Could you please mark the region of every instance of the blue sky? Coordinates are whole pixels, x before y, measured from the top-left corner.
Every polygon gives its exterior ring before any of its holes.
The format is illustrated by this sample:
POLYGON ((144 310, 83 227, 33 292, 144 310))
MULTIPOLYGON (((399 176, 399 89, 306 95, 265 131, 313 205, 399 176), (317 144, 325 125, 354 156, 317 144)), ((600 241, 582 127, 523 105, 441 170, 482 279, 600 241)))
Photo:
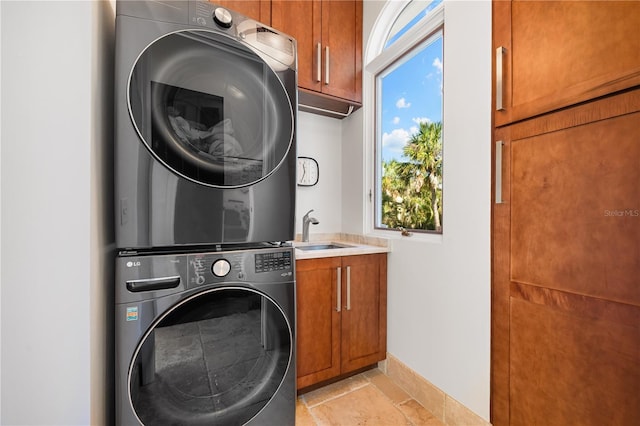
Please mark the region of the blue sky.
POLYGON ((383 78, 381 102, 382 108, 382 160, 387 161, 393 158, 401 160, 403 147, 412 134, 416 133, 419 127, 419 123, 423 121, 433 122, 442 121, 442 99, 443 39, 440 37, 428 45, 421 48, 419 52, 383 78))

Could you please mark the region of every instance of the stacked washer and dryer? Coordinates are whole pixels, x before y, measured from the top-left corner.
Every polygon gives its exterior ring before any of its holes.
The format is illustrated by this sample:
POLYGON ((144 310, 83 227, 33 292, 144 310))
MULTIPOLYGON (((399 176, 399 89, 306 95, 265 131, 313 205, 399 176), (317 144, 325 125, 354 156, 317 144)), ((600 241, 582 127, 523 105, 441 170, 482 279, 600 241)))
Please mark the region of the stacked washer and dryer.
POLYGON ((291 37, 208 1, 183 1, 118 1, 116 7, 116 130, 115 149, 116 235, 115 330, 116 422, 120 425, 186 425, 295 424, 295 261, 290 241, 294 239, 297 87, 296 43, 291 37))

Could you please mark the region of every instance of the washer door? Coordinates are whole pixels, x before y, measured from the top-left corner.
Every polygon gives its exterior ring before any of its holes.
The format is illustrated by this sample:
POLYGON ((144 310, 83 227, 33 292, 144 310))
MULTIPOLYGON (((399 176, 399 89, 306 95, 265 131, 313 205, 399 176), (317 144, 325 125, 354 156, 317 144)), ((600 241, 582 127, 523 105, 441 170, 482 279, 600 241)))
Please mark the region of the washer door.
POLYGON ((194 30, 175 32, 157 39, 142 52, 132 70, 129 81, 128 98, 130 116, 141 140, 155 157, 175 173, 194 182, 216 187, 237 187, 249 185, 267 177, 283 162, 293 142, 294 120, 291 102, 282 83, 272 68, 255 52, 238 41, 211 31, 194 30))
POLYGON ((131 403, 138 419, 145 425, 181 424, 196 425, 229 424, 239 425, 248 422, 267 405, 280 386, 290 364, 292 355, 292 333, 285 315, 271 299, 255 291, 243 288, 221 288, 198 293, 175 306, 155 322, 137 347, 129 371, 129 388, 131 403))

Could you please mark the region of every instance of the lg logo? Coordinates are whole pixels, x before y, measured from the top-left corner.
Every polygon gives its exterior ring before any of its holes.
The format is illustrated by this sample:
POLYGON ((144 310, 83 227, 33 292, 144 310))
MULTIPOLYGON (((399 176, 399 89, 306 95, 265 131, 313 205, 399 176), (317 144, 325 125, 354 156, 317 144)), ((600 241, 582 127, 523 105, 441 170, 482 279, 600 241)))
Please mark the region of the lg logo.
POLYGON ((133 267, 137 267, 141 265, 141 262, 139 261, 128 261, 126 264, 126 266, 130 268, 133 267))

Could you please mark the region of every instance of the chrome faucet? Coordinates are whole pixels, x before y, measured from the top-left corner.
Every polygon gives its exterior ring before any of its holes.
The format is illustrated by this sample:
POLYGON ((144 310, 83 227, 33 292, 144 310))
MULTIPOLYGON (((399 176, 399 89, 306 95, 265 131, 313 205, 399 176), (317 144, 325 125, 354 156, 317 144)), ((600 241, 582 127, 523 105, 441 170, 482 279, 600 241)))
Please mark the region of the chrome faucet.
POLYGON ((309 224, 313 224, 315 225, 319 224, 319 222, 316 218, 312 217, 309 217, 309 214, 315 210, 312 210, 314 209, 310 210, 304 215, 303 220, 303 226, 302 241, 304 242, 308 242, 309 240, 309 224))

